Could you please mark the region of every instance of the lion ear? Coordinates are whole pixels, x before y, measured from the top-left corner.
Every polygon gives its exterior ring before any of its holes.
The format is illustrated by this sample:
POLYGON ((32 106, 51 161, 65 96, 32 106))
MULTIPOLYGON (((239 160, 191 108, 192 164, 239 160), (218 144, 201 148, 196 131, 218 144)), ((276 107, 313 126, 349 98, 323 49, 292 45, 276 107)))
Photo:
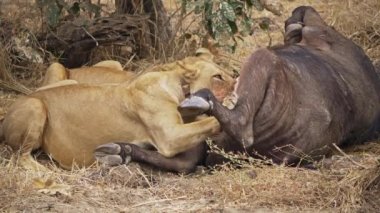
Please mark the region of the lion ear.
POLYGON ((156 69, 160 71, 168 71, 173 70, 177 68, 177 66, 176 62, 171 62, 173 63, 169 63, 160 65, 159 66, 154 69, 156 69))
POLYGON ((123 71, 123 68, 120 62, 112 60, 106 60, 99 62, 91 66, 96 67, 104 67, 113 69, 121 71, 123 71))
POLYGON ((212 61, 214 60, 214 56, 210 51, 209 49, 205 48, 200 48, 196 50, 195 55, 197 57, 203 58, 203 59, 207 60, 212 61))
POLYGON ((176 61, 177 65, 182 68, 182 72, 181 73, 184 81, 188 83, 193 81, 198 78, 200 74, 200 70, 189 66, 187 65, 182 61, 176 61))

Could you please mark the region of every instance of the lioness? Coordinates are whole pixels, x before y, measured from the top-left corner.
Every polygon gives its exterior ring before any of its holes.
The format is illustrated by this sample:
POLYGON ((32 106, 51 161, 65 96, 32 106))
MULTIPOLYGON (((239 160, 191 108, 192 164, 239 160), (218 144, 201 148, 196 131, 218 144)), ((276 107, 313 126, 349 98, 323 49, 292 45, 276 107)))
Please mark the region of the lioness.
POLYGON ((120 83, 132 79, 136 74, 133 72, 128 71, 124 71, 122 65, 117 61, 110 60, 106 60, 89 67, 84 67, 73 69, 66 69, 62 64, 58 63, 53 63, 47 68, 43 82, 42 87, 48 86, 64 80, 73 80, 79 83, 99 84, 104 83, 120 83))
POLYGON ((93 153, 95 148, 100 145, 117 141, 124 141, 141 146, 153 146, 161 154, 166 157, 171 157, 195 146, 201 142, 208 136, 219 131, 219 124, 212 116, 185 125, 177 108, 178 104, 184 99, 186 94, 204 88, 214 89, 217 94, 215 84, 218 89, 232 90, 234 83, 234 79, 228 75, 218 66, 213 62, 209 54, 202 54, 197 57, 188 57, 176 63, 175 69, 164 72, 148 72, 131 81, 112 85, 86 85, 82 84, 62 86, 41 90, 24 97, 19 98, 10 108, 4 119, 2 128, 6 143, 20 152, 19 163, 25 167, 34 169, 43 168, 29 155, 33 149, 41 148, 55 160, 65 169, 71 169, 74 164, 80 167, 91 165, 94 161, 93 153))
MULTIPOLYGON (((124 71, 122 66, 119 61, 110 60, 106 60, 98 63, 92 66, 88 67, 82 67, 73 69, 69 69, 65 68, 62 64, 58 63, 53 63, 47 68, 44 79, 42 85, 42 89, 49 88, 53 86, 59 86, 63 85, 79 83, 92 84, 115 83, 120 83, 128 81, 138 76, 135 72, 128 71, 124 71)), ((165 71, 170 70, 177 69, 178 66, 176 62, 171 62, 173 63, 162 64, 151 67, 142 73, 149 71, 165 71)), ((212 60, 214 56, 208 49, 204 48, 200 48, 196 51, 196 55, 202 55, 202 57, 207 57, 212 60)))

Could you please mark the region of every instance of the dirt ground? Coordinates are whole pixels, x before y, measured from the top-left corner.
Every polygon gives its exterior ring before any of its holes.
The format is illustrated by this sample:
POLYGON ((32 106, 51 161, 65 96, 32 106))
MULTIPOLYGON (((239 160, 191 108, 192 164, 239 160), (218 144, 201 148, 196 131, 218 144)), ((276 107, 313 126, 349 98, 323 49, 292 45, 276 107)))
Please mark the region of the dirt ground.
MULTIPOLYGON (((12 153, 4 144, 0 144, 0 212, 226 212, 230 213, 241 212, 380 212, 380 141, 374 141, 365 144, 336 151, 333 156, 316 163, 318 169, 291 168, 278 165, 266 165, 262 162, 252 160, 250 163, 244 163, 237 168, 227 165, 211 170, 199 167, 196 173, 188 175, 181 175, 158 171, 146 166, 133 164, 111 168, 102 168, 98 166, 70 171, 59 169, 45 154, 37 153, 38 159, 50 168, 50 172, 36 172, 26 171, 11 163, 12 153)), ((312 5, 321 13, 328 23, 363 46, 370 57, 375 61, 380 59, 380 45, 374 45, 370 39, 363 39, 358 34, 369 31, 363 25, 351 24, 351 20, 358 20, 355 15, 366 13, 366 20, 360 20, 370 25, 370 20, 379 19, 380 3, 376 3, 377 0, 360 3, 363 10, 358 12, 356 6, 360 1, 343 0, 321 1, 294 0, 292 1, 282 1, 284 8, 282 16, 276 16, 266 11, 255 13, 255 17, 270 17, 273 21, 269 33, 257 29, 254 34, 240 43, 236 53, 227 55, 235 61, 241 61, 257 48, 281 43, 283 22, 295 7, 302 5, 312 5), (354 8, 355 13, 346 8, 354 8), (371 4, 378 6, 377 10, 371 4), (378 11, 371 13, 371 9, 378 11)), ((10 104, 18 97, 16 93, 0 90, 0 114, 5 113, 10 104)), ((177 0, 165 0, 168 11, 174 11, 179 4, 177 0)))

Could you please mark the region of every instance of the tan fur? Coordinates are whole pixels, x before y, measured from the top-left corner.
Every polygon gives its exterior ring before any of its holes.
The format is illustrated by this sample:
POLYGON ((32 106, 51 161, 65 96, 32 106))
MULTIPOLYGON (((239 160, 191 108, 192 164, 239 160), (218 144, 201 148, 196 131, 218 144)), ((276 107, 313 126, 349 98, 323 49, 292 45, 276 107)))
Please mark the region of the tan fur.
POLYGON ((45 78, 42 85, 43 87, 60 81, 67 80, 74 80, 80 83, 94 84, 111 83, 120 83, 132 79, 136 74, 130 71, 124 71, 120 63, 116 61, 109 60, 98 63, 90 67, 84 67, 73 69, 66 69, 62 64, 58 63, 52 63, 48 68, 45 75, 45 78))
POLYGON ((185 125, 177 108, 180 102, 184 99, 183 84, 187 84, 192 93, 202 88, 211 88, 215 85, 225 84, 224 89, 233 89, 234 80, 229 76, 208 57, 189 57, 172 64, 172 69, 165 72, 148 72, 130 81, 124 83, 111 85, 86 85, 82 84, 61 86, 56 86, 38 91, 32 94, 18 99, 10 108, 4 119, 3 126, 3 131, 7 144, 19 151, 22 157, 19 159, 30 159, 23 165, 30 165, 34 169, 37 162, 31 162, 30 154, 33 149, 41 148, 63 167, 70 170, 75 163, 80 167, 90 165, 94 162, 93 151, 97 146, 112 142, 127 142, 136 144, 140 146, 154 146, 159 153, 167 157, 171 157, 192 147, 203 141, 206 137, 219 131, 219 125, 215 118, 209 117, 185 125))

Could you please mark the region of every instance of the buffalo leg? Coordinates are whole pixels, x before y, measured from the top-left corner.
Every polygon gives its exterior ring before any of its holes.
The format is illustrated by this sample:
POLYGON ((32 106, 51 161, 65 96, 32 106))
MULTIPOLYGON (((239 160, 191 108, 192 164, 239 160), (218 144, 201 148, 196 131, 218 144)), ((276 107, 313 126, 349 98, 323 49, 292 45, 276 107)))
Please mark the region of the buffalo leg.
POLYGON ((187 151, 178 154, 171 158, 165 157, 156 151, 150 150, 145 149, 133 144, 125 143, 110 143, 103 145, 99 146, 95 151, 96 158, 100 163, 112 166, 117 165, 124 164, 128 164, 131 160, 135 162, 145 163, 164 170, 177 172, 180 173, 189 173, 194 171, 199 163, 203 161, 206 155, 206 151, 207 147, 205 143, 200 144, 195 147, 190 149, 187 151))

